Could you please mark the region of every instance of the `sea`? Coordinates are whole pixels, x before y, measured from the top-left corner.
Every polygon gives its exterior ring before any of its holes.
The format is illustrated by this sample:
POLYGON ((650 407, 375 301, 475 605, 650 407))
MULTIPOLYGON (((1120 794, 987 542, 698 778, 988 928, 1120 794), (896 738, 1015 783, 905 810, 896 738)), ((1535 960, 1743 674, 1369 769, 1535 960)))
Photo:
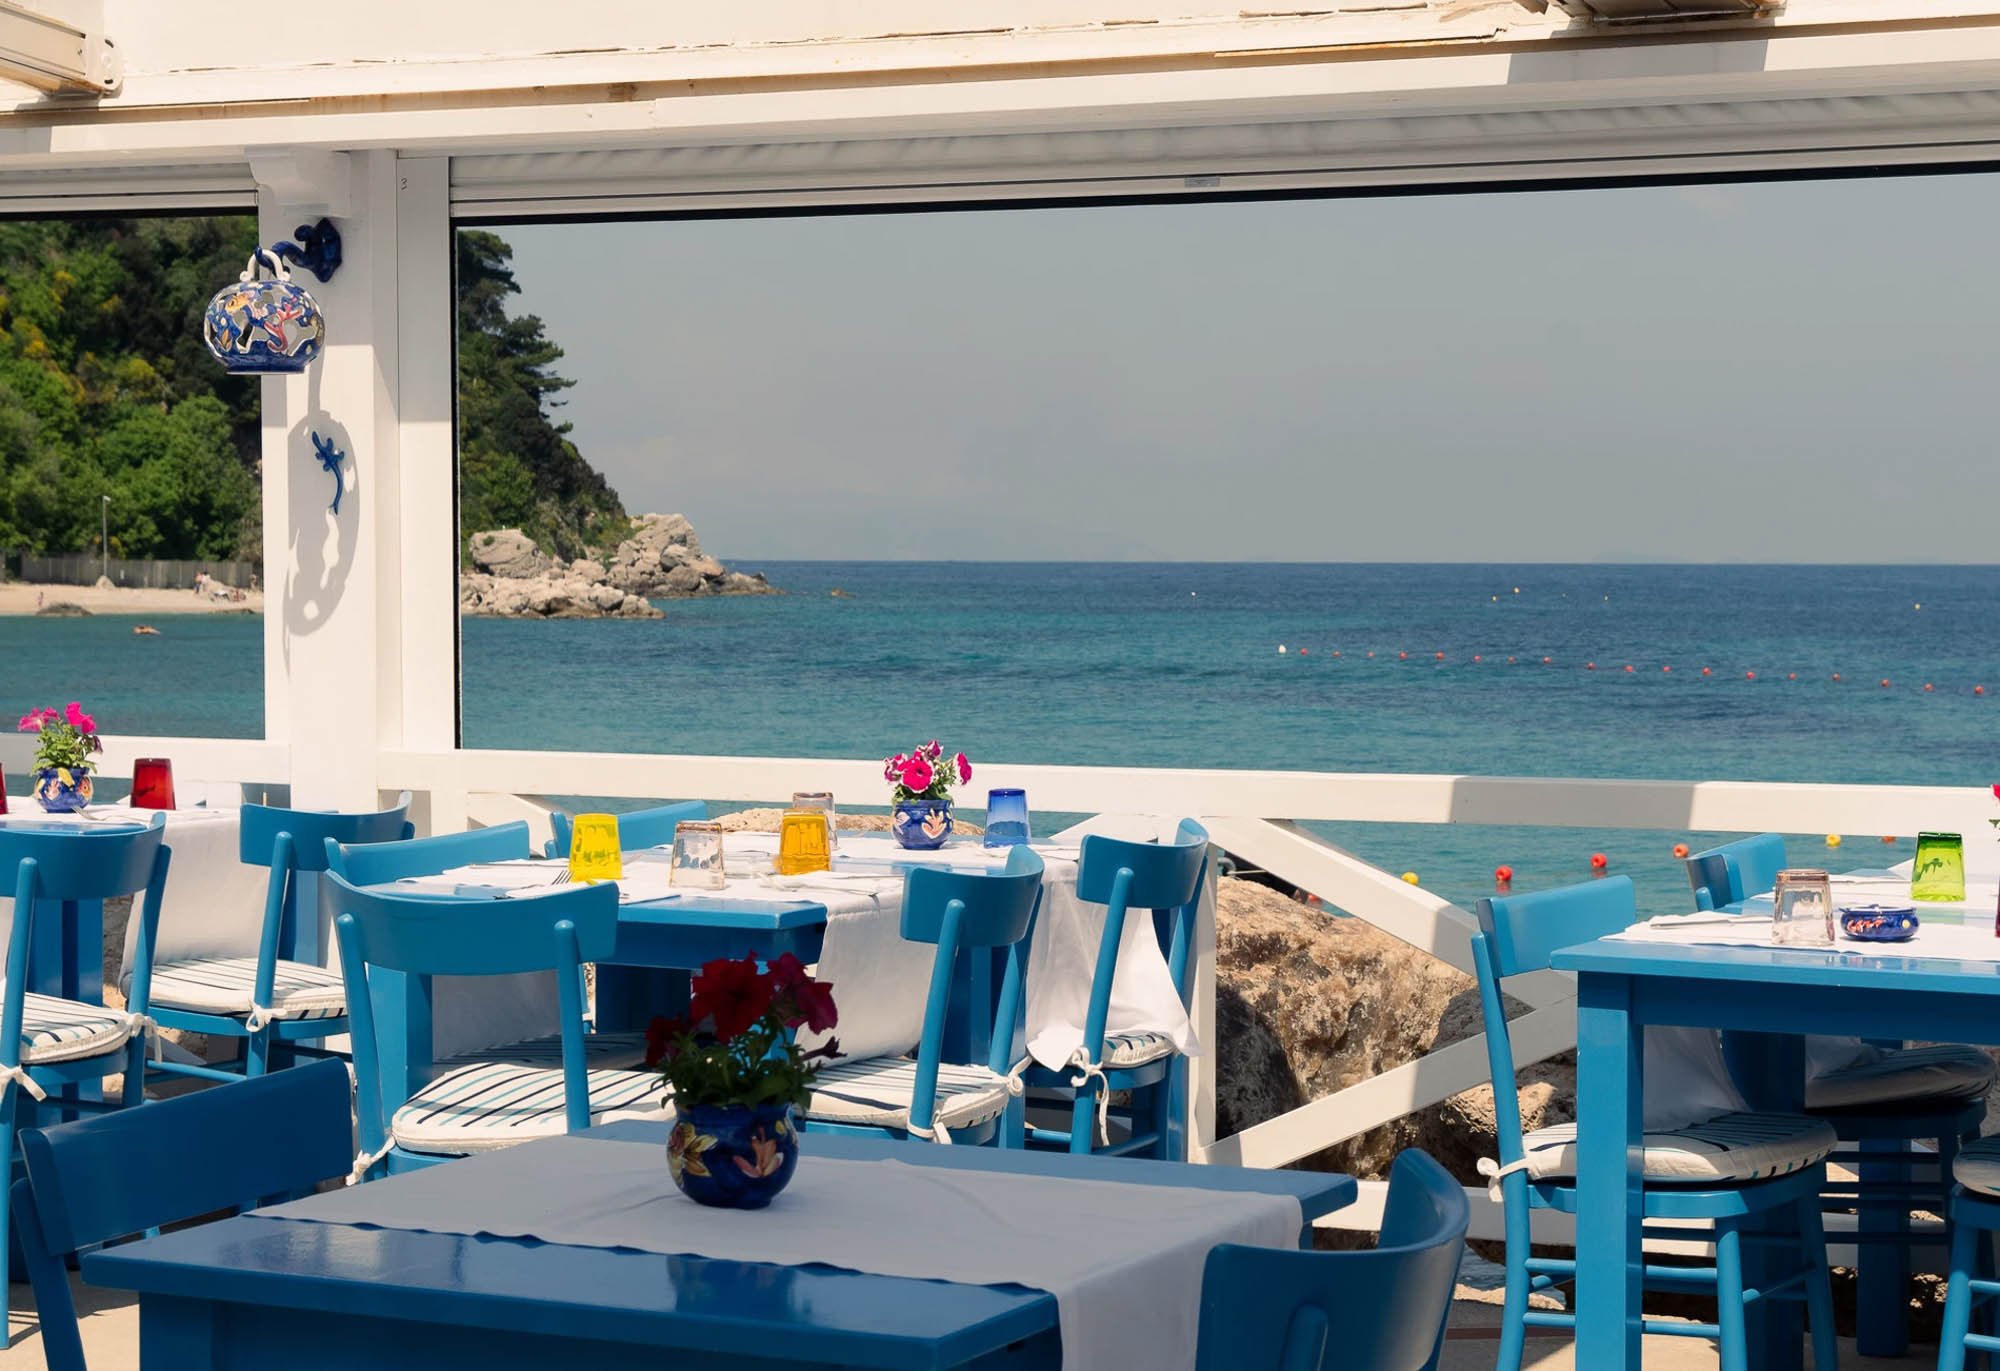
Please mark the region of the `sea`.
MULTIPOLYGON (((733 566, 764 570, 785 595, 664 602, 661 621, 464 621, 462 738, 471 747, 876 758, 936 736, 975 762, 1985 786, 2000 778, 2000 567, 796 562, 732 558, 733 566)), ((74 619, 0 618, 0 705, 13 711, 82 696, 109 732, 256 737, 262 733, 260 619, 160 616, 158 637, 133 637, 129 617, 74 619)), ((1703 845, 1726 834, 1343 822, 1312 825, 1346 849, 1462 904, 1493 890, 1495 867, 1510 866, 1516 891, 1590 878, 1593 853, 1637 882, 1649 911, 1688 907, 1674 844, 1703 845)), ((1793 860, 1857 867, 1909 856, 1913 834, 1869 834, 1792 836, 1793 860)), ((842 808, 862 810, 879 796, 841 796, 842 808)), ((1045 831, 1070 816, 1035 813, 1045 831)))

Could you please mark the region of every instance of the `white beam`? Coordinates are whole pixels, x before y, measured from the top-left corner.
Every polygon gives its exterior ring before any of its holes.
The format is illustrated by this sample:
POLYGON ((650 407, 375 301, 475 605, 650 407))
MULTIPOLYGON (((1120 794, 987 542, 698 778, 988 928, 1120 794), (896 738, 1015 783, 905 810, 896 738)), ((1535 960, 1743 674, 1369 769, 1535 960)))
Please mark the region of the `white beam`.
POLYGON ((122 77, 122 57, 115 45, 101 34, 92 33, 54 17, 29 10, 9 0, 0 0, 0 81, 14 81, 44 93, 81 92, 100 96, 118 92, 122 77))

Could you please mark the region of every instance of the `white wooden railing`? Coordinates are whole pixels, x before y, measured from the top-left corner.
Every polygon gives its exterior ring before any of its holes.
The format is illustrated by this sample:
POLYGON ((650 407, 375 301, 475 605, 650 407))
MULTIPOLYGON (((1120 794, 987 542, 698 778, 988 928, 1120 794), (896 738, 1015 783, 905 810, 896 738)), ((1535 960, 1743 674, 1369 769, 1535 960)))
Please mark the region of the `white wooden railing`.
MULTIPOLYGON (((981 779, 1029 788, 1040 811, 1182 813, 1200 816, 1221 848, 1416 948, 1469 972, 1471 913, 1304 830, 1302 822, 1458 823, 1721 832, 1913 833, 1922 829, 1983 830, 1994 809, 1991 795, 1976 788, 1488 777, 1448 775, 1144 769, 988 764, 981 779)), ((582 795, 621 799, 702 798, 715 802, 780 802, 802 788, 872 796, 880 785, 879 762, 850 760, 488 750, 425 752, 384 750, 378 756, 378 782, 384 793, 412 790, 423 827, 446 832, 522 816, 538 823, 544 807, 523 795, 582 795)), ((1197 1074, 1195 1137, 1201 1161, 1265 1167, 1283 1166, 1487 1082, 1483 1037, 1466 1039, 1226 1137, 1214 1137, 1213 1080, 1197 1074)), ((287 749, 259 741, 126 738, 107 741, 104 775, 127 775, 136 756, 169 755, 182 775, 256 788, 289 783, 287 749)), ((1575 1047, 1574 986, 1569 977, 1550 972, 1509 987, 1530 1010, 1513 1025, 1517 1061, 1524 1066, 1575 1047)), ((1321 1223, 1370 1230, 1379 1223, 1382 1186, 1364 1185, 1361 1202, 1321 1223)), ((0 766, 25 770, 29 740, 0 736, 0 766)), ((1498 1211, 1475 1190, 1475 1234, 1498 1237, 1498 1211)), ((1538 1214, 1537 1235, 1558 1243, 1570 1234, 1564 1215, 1538 1214)), ((1198 1019, 1212 1023, 1213 954, 1203 969, 1198 1019)))

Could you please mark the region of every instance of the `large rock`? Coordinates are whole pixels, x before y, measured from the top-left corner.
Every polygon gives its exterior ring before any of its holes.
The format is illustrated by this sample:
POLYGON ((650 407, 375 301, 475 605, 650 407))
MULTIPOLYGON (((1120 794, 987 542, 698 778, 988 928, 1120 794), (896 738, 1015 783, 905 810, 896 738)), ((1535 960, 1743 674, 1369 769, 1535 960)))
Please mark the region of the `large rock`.
POLYGON ((469 541, 472 561, 477 568, 498 577, 516 579, 533 577, 549 569, 549 562, 532 540, 519 529, 509 528, 475 533, 469 541))
MULTIPOLYGON (((1461 1024, 1447 1025, 1447 1013, 1472 990, 1471 978, 1357 919, 1338 917, 1259 884, 1227 877, 1219 884, 1217 918, 1217 1101, 1219 1133, 1226 1136, 1416 1059, 1465 1031, 1461 1024)), ((1306 1166, 1384 1176, 1395 1154, 1420 1138, 1427 1116, 1414 1116, 1369 1131, 1307 1159, 1306 1166)))
POLYGON ((610 584, 633 594, 678 598, 717 594, 777 594, 763 577, 733 572, 704 551, 691 523, 683 515, 654 513, 634 518, 630 535, 620 542, 604 576, 610 584))

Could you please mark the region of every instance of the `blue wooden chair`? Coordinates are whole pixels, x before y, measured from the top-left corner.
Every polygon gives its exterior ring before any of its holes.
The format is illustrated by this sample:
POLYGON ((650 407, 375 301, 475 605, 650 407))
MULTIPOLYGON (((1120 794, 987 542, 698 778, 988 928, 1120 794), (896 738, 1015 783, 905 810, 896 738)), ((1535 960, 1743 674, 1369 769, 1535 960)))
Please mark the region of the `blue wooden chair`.
POLYGON ((381 1166, 394 1173, 538 1138, 582 1130, 609 1112, 648 1110, 661 1097, 663 1086, 654 1072, 591 1067, 586 1059, 581 964, 610 956, 615 942, 618 912, 617 889, 611 884, 569 887, 535 897, 498 900, 360 890, 335 873, 328 873, 338 914, 335 924, 351 1015, 360 1149, 352 1175, 361 1180, 381 1166), (435 1064, 407 1095, 389 1096, 368 978, 378 970, 421 978, 427 990, 433 976, 487 976, 555 971, 561 1009, 559 1066, 493 1058, 435 1064))
POLYGON ((242 807, 240 861, 268 868, 267 893, 256 957, 210 956, 155 963, 150 942, 137 949, 126 979, 128 1000, 134 1012, 149 1015, 160 1026, 245 1041, 240 1070, 160 1060, 152 1063, 152 1072, 226 1081, 265 1073, 276 1051, 288 1056, 349 1028, 340 973, 299 957, 300 919, 317 922, 317 902, 300 896, 307 877, 326 870, 326 842, 386 843, 404 839, 413 831, 406 818, 411 796, 406 791, 392 809, 369 814, 334 814, 249 804, 242 807))
POLYGON ((1106 1034, 1119 948, 1130 911, 1147 910, 1184 1006, 1191 1000, 1193 969, 1191 953, 1200 894, 1206 878, 1210 836, 1199 823, 1183 819, 1172 843, 1137 842, 1091 834, 1082 839, 1077 898, 1107 907, 1096 960, 1082 1046, 1066 1069, 1030 1066, 1024 1083, 1039 1098, 1065 1100, 1070 1104, 1070 1128, 1028 1127, 1027 1146, 1076 1153, 1145 1154, 1163 1160, 1185 1160, 1186 1143, 1179 1105, 1185 1098, 1186 1063, 1171 1040, 1160 1033, 1106 1034), (1130 1092, 1130 1107, 1122 1113, 1123 1137, 1112 1143, 1110 1097, 1115 1092, 1130 1092))
MULTIPOLYGON (((329 840, 326 846, 327 869, 358 887, 387 885, 478 863, 526 860, 532 856, 528 825, 520 820, 501 825, 386 844, 343 846, 329 840)), ((453 1065, 477 1061, 509 1061, 551 1066, 560 1065, 562 1047, 560 1033, 456 1054, 447 1060, 453 1065)), ((643 1032, 617 1033, 596 1032, 594 1018, 585 1041, 586 1060, 591 1067, 638 1067, 644 1060, 646 1044, 643 1032)))
MULTIPOLYGON (((0 994, 0 1130, 4 1130, 4 1174, 11 1181, 17 1129, 34 1121, 37 1104, 48 1099, 50 1110, 99 1112, 142 1102, 147 1021, 141 1010, 128 1011, 27 991, 35 926, 55 904, 68 921, 80 902, 138 896, 139 944, 145 948, 155 931, 171 855, 163 842, 164 816, 157 816, 146 828, 86 830, 74 833, 23 828, 0 828, 0 874, 14 901, 6 952, 4 992, 0 994), (122 1075, 123 1090, 117 1104, 82 1098, 79 1086, 122 1075)), ((0 1191, 0 1293, 8 1288, 8 1194, 0 1191)))
POLYGON ((1946 1297, 1941 1323, 1938 1371, 1963 1371, 1968 1350, 1985 1354, 1987 1367, 1996 1365, 1992 1355, 2000 1352, 2000 1336, 1995 1336, 1995 1302, 2000 1293, 1993 1266, 1994 1233, 2000 1232, 2000 1137, 1990 1137, 1965 1145, 1954 1158, 1952 1172, 1955 1182, 1949 1212, 1951 1238, 1946 1297), (1982 1313, 1982 1329, 1976 1332, 1971 1327, 1973 1313, 1982 1313))
MULTIPOLYGON (((701 801, 685 801, 617 815, 617 825, 621 849, 627 851, 671 845, 676 827, 682 820, 702 820, 708 817, 707 804, 701 801)), ((549 816, 554 835, 545 848, 545 856, 567 857, 570 852, 573 829, 573 816, 565 810, 553 810, 549 816)))
POLYGON ((1428 1155, 1415 1149, 1402 1152, 1393 1165, 1380 1234, 1375 1249, 1343 1252, 1290 1251, 1233 1244, 1217 1245, 1207 1256, 1202 1287, 1196 1371, 1433 1371, 1438 1361, 1471 1213, 1461 1185, 1428 1155))
POLYGON ((1022 1009, 1027 935, 1039 903, 1044 864, 1027 846, 1014 847, 1002 872, 974 874, 927 868, 912 869, 906 880, 901 919, 902 938, 936 946, 921 1040, 915 1056, 840 1059, 821 1069, 803 1123, 807 1131, 918 1137, 942 1142, 985 1143, 1001 1137, 1003 1117, 1021 1088, 1008 1060, 1022 1009), (959 954, 976 955, 1008 948, 990 1059, 985 1065, 945 1063, 940 1059, 954 969, 959 954))
MULTIPOLYGON (((1646 1266, 1646 1288, 1715 1294, 1718 1323, 1647 1322, 1646 1331, 1718 1339, 1722 1371, 1749 1371, 1744 1311, 1748 1300, 1803 1298, 1809 1308, 1814 1366, 1835 1367, 1837 1355, 1827 1259, 1818 1195, 1825 1182, 1824 1160, 1837 1142, 1831 1124, 1802 1115, 1739 1112, 1644 1138, 1642 1219, 1711 1221, 1716 1255, 1713 1267, 1646 1266), (1799 1226, 1799 1265, 1758 1289, 1745 1289, 1743 1250, 1747 1220, 1789 1216, 1799 1226)), ((1526 1327, 1574 1328, 1574 1313, 1528 1309, 1530 1294, 1575 1280, 1576 1261, 1536 1256, 1530 1251, 1530 1211, 1544 1207, 1576 1215, 1576 1124, 1555 1125, 1523 1136, 1509 1028, 1501 989, 1505 978, 1548 969, 1553 951, 1623 930, 1637 920, 1636 896, 1629 878, 1619 876, 1539 893, 1479 900, 1479 931, 1471 940, 1495 1099, 1499 1163, 1481 1162, 1504 1204, 1506 1287, 1497 1371, 1520 1371, 1526 1327)), ((1687 1228, 1647 1226, 1645 1238, 1688 1238, 1687 1228)))
MULTIPOLYGON (((1912 1209, 1949 1213, 1953 1159, 1961 1145, 1978 1137, 1985 1112, 1984 1096, 1997 1077, 1993 1060, 1976 1046, 1938 1045, 1913 1048, 1891 1042, 1870 1044, 1875 1050, 1855 1064, 1808 1075, 1804 1099, 1806 1112, 1830 1121, 1845 1147, 1830 1160, 1854 1173, 1856 1180, 1831 1182, 1821 1199, 1824 1212, 1858 1214, 1861 1234, 1881 1250, 1864 1263, 1857 1338, 1863 1355, 1899 1355, 1907 1345, 1907 1321, 1900 1292, 1908 1282, 1912 1209), (1936 1165, 1936 1181, 1921 1181, 1918 1173, 1936 1165), (1935 1157, 1915 1147, 1920 1141, 1935 1149, 1935 1157), (1878 1280, 1887 1290, 1875 1297, 1878 1280)), ((1724 909, 1771 890, 1787 859, 1782 835, 1765 834, 1728 843, 1686 859, 1698 909, 1724 909)), ((1722 1034, 1724 1059, 1740 1087, 1754 1086, 1757 1066, 1743 1055, 1748 1044, 1736 1034, 1722 1034)), ((1808 1058, 1831 1047, 1833 1040, 1808 1038, 1808 1058)))
POLYGON ((319 1182, 345 1174, 350 1163, 350 1088, 344 1063, 325 1059, 302 1067, 153 1103, 145 1108, 21 1133, 26 1176, 11 1186, 18 1235, 34 1291, 43 1350, 49 1371, 87 1371, 67 1271, 67 1260, 82 1249, 238 1207, 248 1193, 265 1203, 309 1194, 319 1182))

